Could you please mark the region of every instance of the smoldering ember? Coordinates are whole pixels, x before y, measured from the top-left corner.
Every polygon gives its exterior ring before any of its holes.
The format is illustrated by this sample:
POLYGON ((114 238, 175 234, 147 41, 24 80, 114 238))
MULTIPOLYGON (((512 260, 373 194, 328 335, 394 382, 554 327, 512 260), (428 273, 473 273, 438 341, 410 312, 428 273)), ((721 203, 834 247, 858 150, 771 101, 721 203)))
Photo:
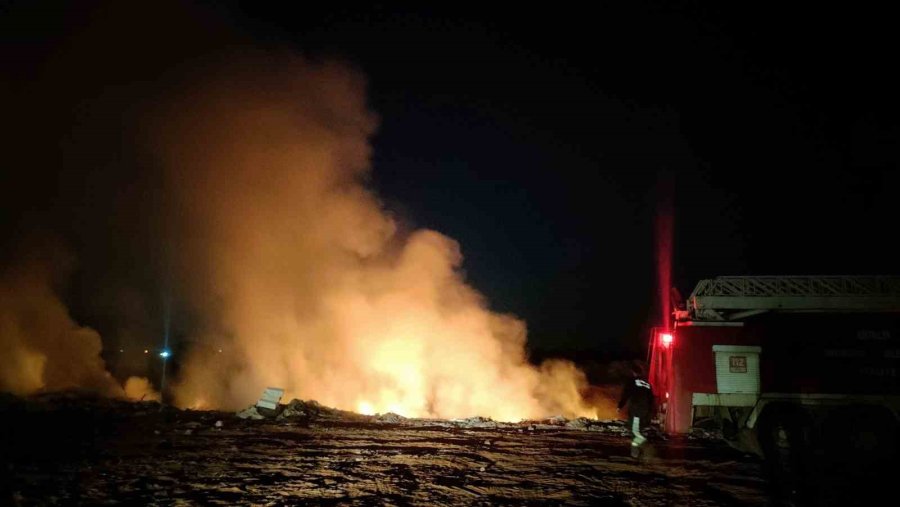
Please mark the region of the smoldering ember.
POLYGON ((343 6, 166 0, 150 3, 37 0, 0 6, 0 105, 5 125, 0 182, 0 505, 235 505, 848 505, 885 499, 900 445, 900 285, 893 245, 900 131, 889 15, 860 8, 765 8, 647 2, 581 7, 343 6))

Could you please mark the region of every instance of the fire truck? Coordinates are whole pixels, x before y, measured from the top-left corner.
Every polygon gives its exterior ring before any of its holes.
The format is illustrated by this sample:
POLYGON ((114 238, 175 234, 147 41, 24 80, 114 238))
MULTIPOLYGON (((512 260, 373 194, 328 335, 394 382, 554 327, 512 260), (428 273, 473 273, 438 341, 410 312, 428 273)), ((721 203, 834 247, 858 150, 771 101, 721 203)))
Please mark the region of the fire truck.
POLYGON ((653 331, 649 347, 650 381, 654 388, 662 428, 669 434, 688 433, 694 426, 717 430, 736 448, 764 456, 767 461, 787 470, 824 448, 842 455, 863 454, 877 460, 896 450, 900 412, 900 276, 727 276, 700 281, 688 299, 674 309, 672 322, 653 331))

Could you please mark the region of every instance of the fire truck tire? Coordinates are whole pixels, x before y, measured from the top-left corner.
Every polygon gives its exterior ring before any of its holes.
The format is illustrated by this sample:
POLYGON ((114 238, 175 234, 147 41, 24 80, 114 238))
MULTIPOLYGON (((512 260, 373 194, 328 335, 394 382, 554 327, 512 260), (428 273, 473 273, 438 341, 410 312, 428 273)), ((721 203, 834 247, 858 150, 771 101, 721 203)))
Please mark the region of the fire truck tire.
POLYGON ((761 417, 757 427, 758 440, 763 451, 771 485, 782 494, 792 495, 797 491, 803 489, 803 485, 808 478, 809 458, 810 449, 808 436, 810 428, 809 419, 800 408, 769 406, 761 417))
POLYGON ((821 463, 823 476, 822 481, 835 505, 884 504, 884 498, 890 498, 894 490, 898 436, 896 419, 890 411, 882 407, 868 405, 845 406, 827 414, 823 421, 822 434, 823 459, 821 463))
POLYGON ((825 439, 833 460, 839 463, 854 463, 852 470, 863 473, 880 470, 885 464, 892 463, 896 457, 898 441, 898 433, 897 422, 889 411, 880 407, 866 406, 856 406, 842 409, 829 416, 825 424, 825 439))

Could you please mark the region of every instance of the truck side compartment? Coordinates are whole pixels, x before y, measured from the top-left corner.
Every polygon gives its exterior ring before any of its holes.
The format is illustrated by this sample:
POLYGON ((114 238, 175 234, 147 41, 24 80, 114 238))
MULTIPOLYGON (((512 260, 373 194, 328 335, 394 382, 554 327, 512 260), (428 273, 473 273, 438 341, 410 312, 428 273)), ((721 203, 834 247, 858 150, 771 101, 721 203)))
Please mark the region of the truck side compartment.
POLYGON ((803 476, 811 463, 821 462, 822 453, 845 462, 882 464, 896 452, 900 422, 900 277, 723 277, 700 282, 692 295, 689 308, 676 311, 674 323, 654 331, 650 345, 651 382, 654 386, 665 432, 684 433, 696 426, 717 428, 733 446, 765 456, 767 463, 779 470, 780 477, 803 476))

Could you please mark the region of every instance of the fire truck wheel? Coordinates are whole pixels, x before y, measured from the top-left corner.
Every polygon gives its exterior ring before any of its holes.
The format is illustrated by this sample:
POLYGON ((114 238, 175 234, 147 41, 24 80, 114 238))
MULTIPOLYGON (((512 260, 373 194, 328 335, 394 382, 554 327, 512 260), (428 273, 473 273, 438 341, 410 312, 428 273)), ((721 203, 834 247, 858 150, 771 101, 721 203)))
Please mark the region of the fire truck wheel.
POLYGON ((807 436, 809 426, 806 418, 800 410, 789 407, 769 407, 761 418, 758 427, 759 441, 765 456, 765 463, 769 473, 771 483, 780 493, 790 495, 801 488, 806 476, 809 449, 807 436))
POLYGON ((896 422, 887 410, 876 407, 859 406, 841 410, 831 415, 826 422, 826 440, 833 460, 839 463, 852 464, 851 471, 866 474, 877 471, 886 464, 893 462, 896 456, 898 439, 896 422))

